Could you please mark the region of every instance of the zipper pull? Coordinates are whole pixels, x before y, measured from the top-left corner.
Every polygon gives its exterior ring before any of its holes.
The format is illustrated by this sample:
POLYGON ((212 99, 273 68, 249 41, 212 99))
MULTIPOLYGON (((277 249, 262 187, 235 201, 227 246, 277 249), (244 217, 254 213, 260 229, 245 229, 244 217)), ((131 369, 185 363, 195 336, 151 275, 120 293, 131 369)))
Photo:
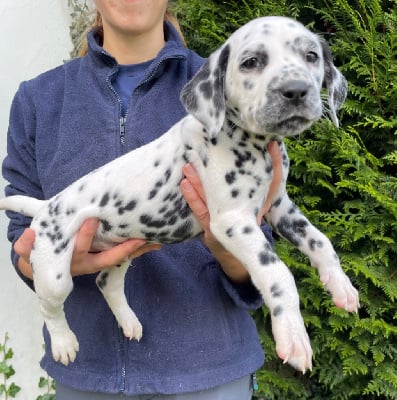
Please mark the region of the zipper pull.
POLYGON ((125 126, 126 118, 124 117, 120 117, 120 141, 123 146, 125 142, 125 126))
POLYGON ((252 377, 252 387, 254 392, 257 392, 259 389, 259 387, 256 376, 256 373, 253 373, 251 377, 252 377))

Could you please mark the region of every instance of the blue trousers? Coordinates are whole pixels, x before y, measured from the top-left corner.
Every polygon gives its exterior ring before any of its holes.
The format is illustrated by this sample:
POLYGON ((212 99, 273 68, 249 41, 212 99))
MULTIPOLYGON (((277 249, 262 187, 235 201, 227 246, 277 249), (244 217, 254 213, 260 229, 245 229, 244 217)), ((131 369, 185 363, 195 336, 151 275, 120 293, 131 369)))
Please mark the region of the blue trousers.
POLYGON ((56 400, 112 400, 126 398, 133 400, 251 400, 252 396, 252 390, 251 377, 248 376, 224 385, 203 391, 173 395, 141 395, 129 397, 118 394, 110 394, 87 392, 83 392, 58 384, 57 383, 56 396, 56 400))

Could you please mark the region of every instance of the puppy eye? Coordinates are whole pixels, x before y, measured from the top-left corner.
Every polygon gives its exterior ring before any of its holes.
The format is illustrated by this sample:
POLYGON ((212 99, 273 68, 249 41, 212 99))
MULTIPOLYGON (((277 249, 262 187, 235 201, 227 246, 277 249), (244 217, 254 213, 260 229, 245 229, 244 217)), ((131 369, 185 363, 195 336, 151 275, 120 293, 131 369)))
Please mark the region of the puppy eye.
POLYGON ((315 63, 318 59, 319 58, 318 54, 312 51, 311 51, 306 54, 306 61, 310 63, 315 63))
POLYGON ((255 69, 259 67, 259 61, 257 57, 251 57, 243 62, 240 67, 243 69, 248 70, 255 69))

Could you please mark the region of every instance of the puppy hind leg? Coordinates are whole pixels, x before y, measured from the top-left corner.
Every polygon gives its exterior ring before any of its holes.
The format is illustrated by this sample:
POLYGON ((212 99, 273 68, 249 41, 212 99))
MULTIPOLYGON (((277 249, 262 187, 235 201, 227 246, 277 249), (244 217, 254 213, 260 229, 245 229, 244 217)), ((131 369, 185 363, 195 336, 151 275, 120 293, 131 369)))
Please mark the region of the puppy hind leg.
POLYGON ((114 315, 118 323, 121 327, 125 336, 131 340, 133 339, 140 340, 142 336, 142 326, 135 314, 129 306, 125 295, 124 288, 125 275, 131 261, 128 260, 122 264, 114 267, 108 268, 100 272, 96 279, 96 283, 101 292, 114 315))
POLYGON ((73 288, 73 282, 69 270, 69 262, 64 258, 61 263, 57 260, 52 260, 50 265, 47 260, 40 260, 40 252, 37 258, 37 249, 32 252, 31 259, 34 266, 34 282, 35 290, 38 295, 40 310, 51 338, 51 348, 53 357, 55 361, 60 361, 62 364, 67 365, 75 360, 79 347, 77 339, 75 335, 69 327, 64 311, 64 303, 73 288), (47 268, 49 264, 52 268, 47 268))

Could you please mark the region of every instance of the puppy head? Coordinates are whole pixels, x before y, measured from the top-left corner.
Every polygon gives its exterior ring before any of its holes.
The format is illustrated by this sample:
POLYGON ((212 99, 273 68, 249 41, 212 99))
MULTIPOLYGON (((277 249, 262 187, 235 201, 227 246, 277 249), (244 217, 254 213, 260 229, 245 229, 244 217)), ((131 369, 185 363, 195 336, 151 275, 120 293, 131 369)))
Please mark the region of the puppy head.
POLYGON ((216 136, 223 126, 226 117, 245 130, 262 135, 274 134, 284 136, 297 134, 306 129, 323 115, 321 95, 322 85, 328 89, 328 108, 332 122, 338 127, 337 111, 344 102, 347 91, 346 80, 334 65, 328 46, 301 24, 288 18, 280 17, 265 17, 253 20, 232 34, 223 46, 211 55, 200 70, 185 87, 181 94, 181 99, 188 112, 195 116, 204 126, 211 137, 216 136))

